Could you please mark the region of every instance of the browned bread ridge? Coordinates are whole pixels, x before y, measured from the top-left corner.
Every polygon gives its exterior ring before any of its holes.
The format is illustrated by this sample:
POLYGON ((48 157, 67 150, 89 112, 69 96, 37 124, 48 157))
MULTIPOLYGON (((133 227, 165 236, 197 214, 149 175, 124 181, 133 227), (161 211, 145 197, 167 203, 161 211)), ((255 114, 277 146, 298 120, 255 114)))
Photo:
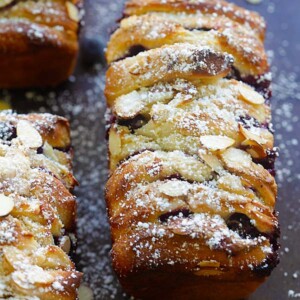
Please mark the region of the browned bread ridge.
POLYGON ((78 32, 80 17, 79 7, 81 6, 81 0, 67 0, 11 1, 7 0, 0 7, 0 88, 12 88, 43 87, 54 86, 66 80, 72 73, 74 69, 77 57, 78 49, 78 32))
POLYGON ((139 299, 174 299, 237 300, 249 296, 258 286, 264 282, 278 262, 278 245, 279 227, 275 207, 277 195, 277 187, 274 177, 274 162, 277 154, 271 124, 271 115, 268 97, 270 80, 269 67, 263 44, 266 22, 258 15, 223 1, 189 0, 131 0, 126 3, 125 16, 109 42, 106 55, 110 66, 107 72, 106 94, 111 123, 108 130, 110 175, 106 187, 106 200, 111 228, 113 265, 125 292, 139 299))
POLYGON ((75 245, 76 199, 70 192, 77 183, 72 174, 72 154, 70 142, 69 122, 65 119, 54 115, 44 114, 16 115, 10 112, 0 112, 0 246, 2 254, 0 260, 0 299, 53 300, 75 300, 82 275, 75 267, 69 256, 75 245))

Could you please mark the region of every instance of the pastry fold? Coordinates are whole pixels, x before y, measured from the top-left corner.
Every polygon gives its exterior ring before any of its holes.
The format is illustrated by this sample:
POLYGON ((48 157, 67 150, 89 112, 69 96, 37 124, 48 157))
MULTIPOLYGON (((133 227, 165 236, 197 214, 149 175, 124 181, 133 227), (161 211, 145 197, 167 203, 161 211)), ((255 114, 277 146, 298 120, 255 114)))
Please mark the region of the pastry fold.
POLYGON ((278 247, 279 227, 275 207, 277 195, 277 187, 274 177, 274 162, 277 155, 271 123, 271 113, 269 103, 269 67, 263 44, 266 23, 259 15, 223 1, 151 0, 142 1, 132 0, 127 2, 123 19, 109 41, 106 54, 109 64, 105 93, 107 99, 109 120, 108 133, 110 174, 106 187, 106 199, 111 229, 113 266, 126 293, 142 299, 240 299, 249 296, 269 275, 278 262, 278 247))
POLYGON ((71 191, 77 183, 72 173, 72 151, 70 141, 69 123, 66 119, 48 114, 39 114, 19 115, 8 112, 0 112, 0 246, 2 255, 0 261, 0 299, 38 299, 49 300, 60 299, 64 300, 77 299, 77 290, 81 280, 82 274, 76 270, 75 266, 70 257, 76 244, 75 232, 76 212, 76 201, 71 191))
POLYGON ((79 24, 81 16, 80 9, 82 5, 82 0, 58 0, 46 1, 41 0, 37 1, 4 1, 0 6, 0 88, 7 88, 47 87, 55 86, 64 81, 72 74, 75 66, 79 47, 78 42, 78 36, 79 24))

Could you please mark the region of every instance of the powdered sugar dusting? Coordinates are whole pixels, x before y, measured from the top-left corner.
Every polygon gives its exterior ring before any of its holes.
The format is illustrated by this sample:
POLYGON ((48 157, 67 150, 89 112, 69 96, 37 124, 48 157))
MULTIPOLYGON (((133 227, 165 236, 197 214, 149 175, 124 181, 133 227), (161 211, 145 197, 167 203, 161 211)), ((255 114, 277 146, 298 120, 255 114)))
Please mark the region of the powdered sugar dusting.
MULTIPOLYGON (((85 272, 85 282, 93 289, 96 299, 108 299, 112 298, 123 299, 123 294, 112 272, 109 255, 110 247, 109 228, 107 224, 105 207, 103 201, 103 187, 107 177, 106 148, 104 141, 104 99, 102 95, 105 67, 97 66, 91 70, 84 69, 80 64, 75 76, 70 78, 70 82, 64 85, 57 91, 51 90, 44 92, 32 90, 14 93, 6 91, 1 91, 1 98, 11 102, 20 112, 35 111, 60 113, 71 119, 73 134, 73 143, 75 147, 75 173, 81 185, 76 191, 79 207, 79 224, 78 228, 79 242, 79 265, 85 272), (23 98, 28 98, 25 107, 23 98)), ((290 35, 297 37, 296 31, 298 27, 290 25, 292 13, 283 19, 278 17, 278 10, 284 12, 285 8, 280 1, 270 0, 264 0, 260 6, 250 7, 259 9, 267 17, 269 25, 268 48, 274 50, 274 63, 278 67, 272 70, 274 75, 274 96, 272 100, 277 141, 282 153, 277 164, 279 171, 279 183, 281 187, 279 203, 279 208, 282 215, 281 220, 283 231, 283 249, 288 247, 289 253, 282 249, 282 262, 281 267, 273 276, 267 284, 253 299, 260 299, 268 297, 272 292, 272 299, 278 297, 285 299, 290 294, 296 294, 300 291, 299 282, 293 275, 297 273, 297 244, 299 232, 298 211, 299 161, 298 121, 297 112, 299 108, 297 95, 299 94, 298 84, 299 80, 298 76, 299 70, 295 63, 296 59, 299 55, 300 46, 299 41, 290 40, 290 35), (281 43, 284 36, 287 41, 281 43)), ((86 0, 87 15, 86 19, 87 27, 83 28, 83 33, 90 37, 102 35, 107 38, 108 32, 107 28, 113 27, 115 20, 121 16, 121 7, 124 1, 96 1, 86 0)), ((297 0, 293 0, 292 4, 295 11, 298 5, 297 0)), ((295 23, 298 16, 296 12, 293 16, 295 23)), ((175 263, 170 259, 170 265, 175 263)))

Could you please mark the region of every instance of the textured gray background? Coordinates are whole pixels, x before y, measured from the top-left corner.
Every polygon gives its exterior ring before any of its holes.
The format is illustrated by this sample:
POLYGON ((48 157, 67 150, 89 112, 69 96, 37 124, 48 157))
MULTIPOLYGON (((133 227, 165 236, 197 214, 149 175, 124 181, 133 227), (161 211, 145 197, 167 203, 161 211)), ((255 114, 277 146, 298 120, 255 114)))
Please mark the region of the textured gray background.
MULTIPOLYGON (((81 184, 76 190, 79 206, 78 234, 79 240, 78 256, 79 266, 85 273, 85 281, 94 291, 95 299, 123 299, 124 297, 111 270, 109 257, 110 241, 103 194, 103 189, 106 178, 106 151, 104 121, 105 104, 103 94, 105 66, 98 64, 89 68, 85 66, 81 57, 75 74, 69 81, 55 90, 0 91, 0 99, 10 102, 13 108, 20 112, 38 111, 56 113, 67 117, 71 120, 73 141, 75 149, 75 173, 81 184)), ((300 78, 299 74, 300 38, 300 0, 263 0, 261 4, 255 5, 248 4, 245 0, 233 1, 242 6, 259 11, 266 18, 268 25, 268 31, 266 45, 273 66, 274 84, 274 95, 272 101, 274 126, 276 130, 277 145, 281 148, 281 155, 277 164, 279 189, 279 195, 277 208, 280 212, 282 234, 281 263, 269 279, 250 299, 255 300, 270 300, 300 298, 300 225, 299 220, 300 204, 300 173, 299 152, 300 127, 299 123, 300 103, 300 78)), ((86 0, 85 6, 86 10, 85 20, 86 24, 81 33, 81 41, 86 37, 101 37, 105 43, 109 33, 109 28, 113 28, 115 20, 121 16, 122 1, 96 0, 86 0)))

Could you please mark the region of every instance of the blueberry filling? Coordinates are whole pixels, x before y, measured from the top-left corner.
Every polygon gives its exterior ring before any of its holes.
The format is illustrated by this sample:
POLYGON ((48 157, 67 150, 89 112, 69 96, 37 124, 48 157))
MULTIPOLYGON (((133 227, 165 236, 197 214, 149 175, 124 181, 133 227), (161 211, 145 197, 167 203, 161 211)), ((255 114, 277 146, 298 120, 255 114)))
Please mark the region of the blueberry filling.
POLYGON ((0 122, 0 139, 4 141, 10 141, 15 138, 17 137, 16 130, 16 128, 12 125, 8 123, 2 122, 0 122))
POLYGON ((126 120, 118 119, 117 122, 119 125, 128 127, 131 131, 133 134, 135 129, 136 130, 142 127, 148 123, 150 119, 151 118, 143 115, 138 115, 132 119, 126 120))
POLYGON ((43 154, 43 146, 42 146, 37 149, 37 154, 43 154))
POLYGON ((70 145, 69 145, 65 147, 53 147, 54 150, 56 150, 66 153, 72 152, 73 151, 73 147, 70 145))
POLYGON ((186 27, 184 28, 190 31, 194 31, 194 30, 207 32, 213 30, 213 28, 203 27, 196 28, 198 27, 194 28, 186 27))
POLYGON ((254 118, 248 115, 244 116, 240 116, 238 120, 239 123, 242 124, 245 129, 250 129, 252 126, 258 128, 265 128, 265 125, 264 125, 260 123, 254 118), (251 124, 251 126, 249 125, 251 124))
POLYGON ((262 93, 267 99, 266 104, 269 104, 269 99, 271 98, 272 94, 271 90, 270 89, 271 81, 268 79, 263 78, 264 75, 256 75, 258 76, 249 75, 245 76, 241 75, 240 71, 234 67, 232 67, 232 71, 231 72, 227 77, 229 79, 235 79, 239 81, 242 81, 252 86, 257 90, 255 91, 262 93))
POLYGON ((250 238, 255 238, 261 235, 261 234, 251 222, 251 220, 246 215, 239 213, 235 213, 230 216, 226 223, 229 229, 236 232, 243 238, 252 237, 250 238))
POLYGON ((263 277, 270 276, 270 275, 272 271, 277 265, 279 262, 279 256, 277 251, 274 251, 274 252, 268 255, 267 257, 260 265, 256 266, 255 266, 253 271, 259 276, 263 277))
POLYGON ((116 60, 117 61, 123 60, 123 59, 131 57, 138 55, 138 54, 148 50, 148 49, 141 45, 135 45, 131 46, 126 54, 122 57, 116 60))
POLYGON ((276 159, 278 156, 278 151, 276 150, 267 150, 267 155, 265 158, 261 159, 253 159, 254 162, 259 164, 261 165, 270 172, 271 175, 274 176, 276 175, 275 166, 276 159))
POLYGON ((165 180, 170 180, 174 179, 184 181, 186 180, 180 175, 182 174, 177 173, 175 174, 173 174, 165 178, 165 180))
POLYGON ((161 215, 159 218, 159 220, 163 223, 167 223, 170 218, 178 217, 183 218, 187 218, 193 213, 188 209, 179 209, 177 210, 172 211, 161 215))

